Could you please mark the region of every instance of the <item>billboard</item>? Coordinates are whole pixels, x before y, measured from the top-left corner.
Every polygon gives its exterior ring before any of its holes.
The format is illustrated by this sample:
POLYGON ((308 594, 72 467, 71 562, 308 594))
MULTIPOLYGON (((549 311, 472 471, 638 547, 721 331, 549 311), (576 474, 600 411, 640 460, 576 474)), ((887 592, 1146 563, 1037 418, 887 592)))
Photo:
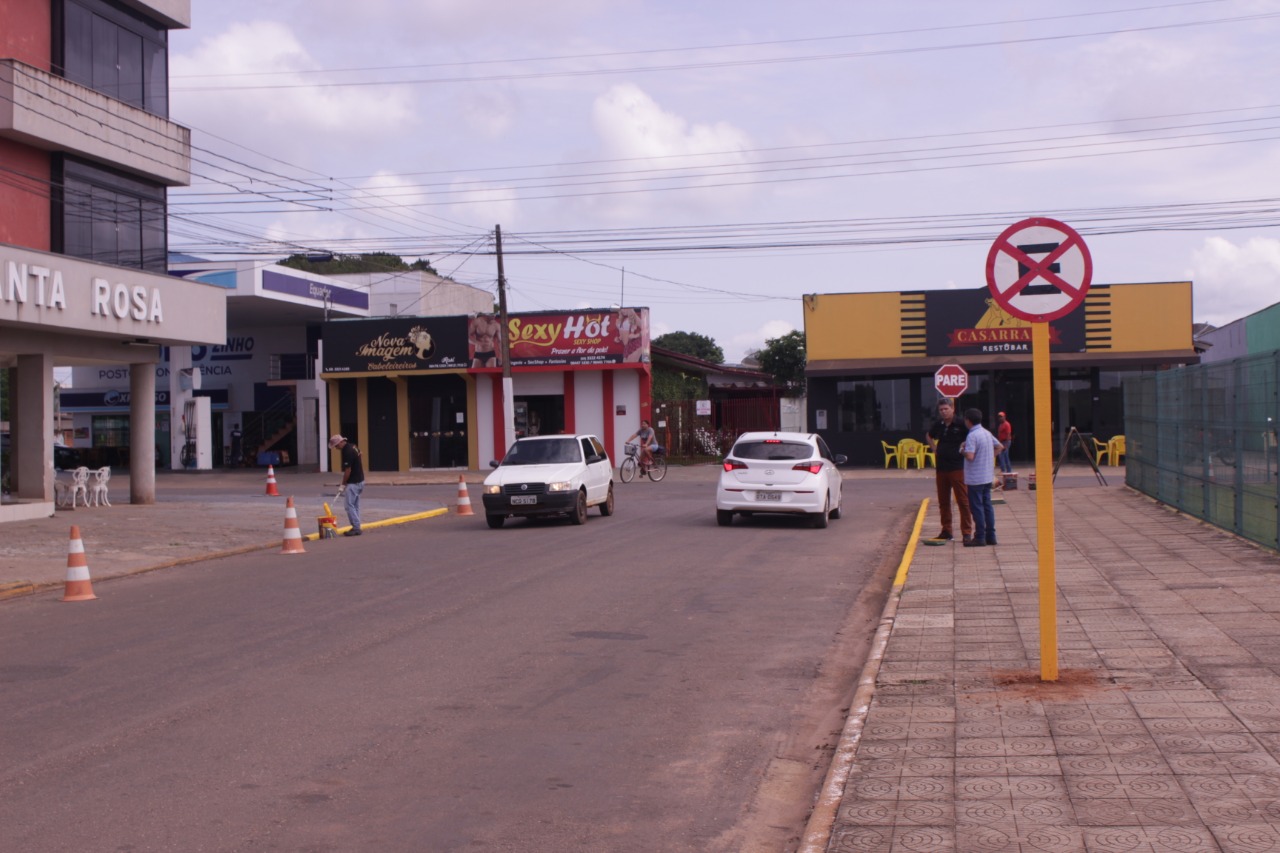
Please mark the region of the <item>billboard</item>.
MULTIPOLYGON (((508 342, 512 367, 522 367, 646 363, 650 360, 649 312, 647 308, 619 308, 573 312, 544 312, 509 314, 508 319, 508 342)), ((501 367, 501 325, 496 315, 485 314, 469 319, 468 352, 471 367, 477 369, 501 367)))
POLYGON ((467 316, 446 317, 416 317, 337 321, 326 322, 323 327, 324 357, 323 374, 397 372, 466 368, 468 364, 467 316))
MULTIPOLYGON (((1019 354, 1031 354, 1031 323, 1012 316, 999 305, 986 288, 965 290, 925 291, 926 349, 928 356, 1019 354)), ((1085 312, 1080 309, 1049 323, 1050 347, 1052 352, 1081 352, 1086 349, 1085 332, 1085 312)))

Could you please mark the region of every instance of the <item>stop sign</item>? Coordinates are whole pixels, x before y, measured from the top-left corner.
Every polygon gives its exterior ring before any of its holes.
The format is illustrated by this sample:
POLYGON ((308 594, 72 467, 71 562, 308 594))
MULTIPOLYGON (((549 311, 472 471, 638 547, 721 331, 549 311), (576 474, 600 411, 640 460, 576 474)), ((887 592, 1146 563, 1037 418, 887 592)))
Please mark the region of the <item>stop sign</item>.
POLYGON ((947 397, 959 397, 967 391, 969 382, 967 373, 959 364, 945 364, 935 372, 935 387, 940 394, 947 397))

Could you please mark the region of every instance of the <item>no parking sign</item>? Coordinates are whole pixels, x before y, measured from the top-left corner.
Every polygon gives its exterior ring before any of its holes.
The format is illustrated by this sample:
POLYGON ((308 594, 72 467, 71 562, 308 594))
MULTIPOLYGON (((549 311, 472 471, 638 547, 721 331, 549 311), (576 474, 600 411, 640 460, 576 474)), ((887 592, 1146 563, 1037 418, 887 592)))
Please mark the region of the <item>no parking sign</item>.
POLYGON ((1090 286, 1092 274, 1092 259, 1082 237, 1068 225, 1053 219, 1038 217, 1016 222, 999 235, 990 249, 986 264, 986 275, 989 287, 997 303, 1013 316, 1033 322, 1046 322, 1066 315, 1081 304, 1090 286))

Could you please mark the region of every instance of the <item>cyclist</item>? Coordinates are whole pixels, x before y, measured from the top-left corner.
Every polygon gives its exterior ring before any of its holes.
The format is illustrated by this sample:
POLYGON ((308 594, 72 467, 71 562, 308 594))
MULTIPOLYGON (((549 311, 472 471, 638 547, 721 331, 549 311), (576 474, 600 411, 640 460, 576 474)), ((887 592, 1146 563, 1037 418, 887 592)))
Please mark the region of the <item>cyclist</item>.
POLYGON ((657 449, 656 434, 647 419, 642 419, 640 428, 626 440, 628 444, 639 439, 640 453, 639 463, 642 471, 647 469, 652 464, 652 452, 657 449))

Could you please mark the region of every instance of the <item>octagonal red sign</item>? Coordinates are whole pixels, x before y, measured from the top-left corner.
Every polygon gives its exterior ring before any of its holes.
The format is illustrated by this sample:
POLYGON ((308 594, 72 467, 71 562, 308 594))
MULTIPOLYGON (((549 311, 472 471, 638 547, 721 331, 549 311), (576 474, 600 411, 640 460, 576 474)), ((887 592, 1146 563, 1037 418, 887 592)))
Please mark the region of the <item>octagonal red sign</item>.
POLYGON ((935 372, 935 387, 941 395, 949 397, 959 397, 967 391, 969 383, 968 373, 959 364, 945 364, 935 372))

